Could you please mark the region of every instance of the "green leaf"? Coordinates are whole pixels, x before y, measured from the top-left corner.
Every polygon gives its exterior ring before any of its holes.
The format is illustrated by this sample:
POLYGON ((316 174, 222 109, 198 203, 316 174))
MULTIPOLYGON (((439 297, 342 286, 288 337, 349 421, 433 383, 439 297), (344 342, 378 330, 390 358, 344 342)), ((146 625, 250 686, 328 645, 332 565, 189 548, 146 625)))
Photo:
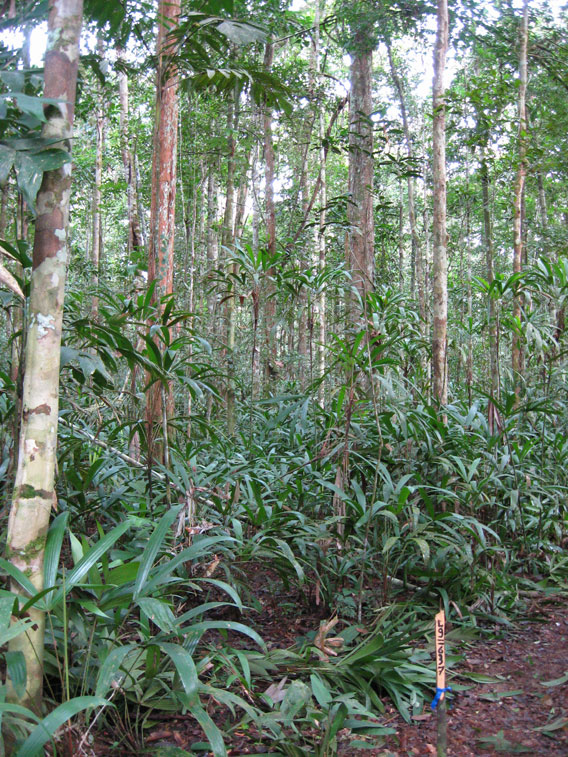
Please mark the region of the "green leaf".
POLYGON ((31 209, 35 208, 36 197, 41 185, 43 174, 43 170, 33 154, 18 152, 15 159, 15 167, 17 178, 18 187, 22 193, 27 203, 31 209))
POLYGON ((203 730, 208 740, 212 750, 214 757, 228 757, 221 732, 207 713, 198 702, 193 702, 188 705, 188 710, 196 719, 203 730))
POLYGON ((319 705, 323 708, 327 707, 333 698, 330 691, 317 674, 312 674, 310 677, 310 682, 313 694, 319 705))
POLYGON ((103 707, 109 704, 106 700, 99 697, 89 696, 81 696, 67 701, 60 705, 47 716, 37 725, 17 752, 15 757, 35 757, 46 743, 51 740, 58 729, 66 722, 83 710, 93 707, 103 707))
POLYGON ((95 690, 95 695, 99 697, 105 695, 108 690, 113 686, 114 683, 120 684, 119 677, 120 669, 126 657, 132 652, 140 649, 139 645, 130 642, 130 644, 122 645, 111 650, 100 669, 95 690))
POLYGON ((185 691, 190 703, 197 695, 199 683, 198 676, 192 656, 187 650, 180 646, 169 642, 157 642, 157 644, 164 653, 169 656, 175 667, 185 691))
POLYGON ((157 599, 146 597, 142 597, 137 600, 137 604, 150 620, 158 626, 163 631, 169 633, 176 632, 177 629, 175 617, 170 607, 164 602, 157 599))
POLYGON ((568 670, 562 676, 556 679, 545 682, 541 681, 540 684, 545 687, 555 687, 563 684, 568 682, 568 670))
POLYGON ((262 649, 266 649, 265 643, 258 633, 246 625, 241 623, 228 621, 205 621, 193 624, 184 629, 184 632, 192 631, 193 632, 210 630, 211 629, 222 629, 241 633, 248 636, 259 645, 262 649))
POLYGON ((28 618, 24 618, 12 624, 7 628, 0 632, 0 645, 3 645, 12 639, 25 632, 30 627, 34 625, 34 622, 28 618))
POLYGON ((52 522, 48 531, 45 549, 44 564, 44 587, 49 588, 55 585, 59 563, 60 555, 63 541, 67 528, 69 516, 69 510, 59 514, 52 522))
POLYGON ((70 591, 83 580, 93 566, 98 562, 102 555, 112 547, 115 543, 131 526, 130 522, 126 520, 112 530, 95 544, 83 557, 77 565, 67 574, 65 584, 65 589, 59 588, 48 604, 48 610, 52 610, 63 598, 70 591))
POLYGON ((482 693, 478 695, 480 699, 493 702, 499 701, 504 698, 514 697, 520 695, 524 693, 523 690, 513 690, 515 691, 498 692, 494 692, 482 693))
POLYGON ((7 179, 15 160, 16 154, 15 150, 4 145, 0 144, 0 184, 4 184, 7 179))
POLYGON ((2 569, 21 586, 28 595, 33 596, 37 593, 34 586, 26 575, 11 563, 3 558, 0 558, 0 569, 2 569))
POLYGON ((14 689, 19 699, 22 699, 25 693, 26 687, 27 674, 26 661, 22 651, 17 651, 13 652, 9 651, 5 655, 7 673, 12 683, 14 689))
POLYGON ((159 550, 172 524, 178 516, 182 506, 177 506, 167 511, 162 517, 156 526, 144 550, 140 564, 135 584, 133 598, 137 599, 142 591, 146 588, 147 580, 149 574, 159 550))

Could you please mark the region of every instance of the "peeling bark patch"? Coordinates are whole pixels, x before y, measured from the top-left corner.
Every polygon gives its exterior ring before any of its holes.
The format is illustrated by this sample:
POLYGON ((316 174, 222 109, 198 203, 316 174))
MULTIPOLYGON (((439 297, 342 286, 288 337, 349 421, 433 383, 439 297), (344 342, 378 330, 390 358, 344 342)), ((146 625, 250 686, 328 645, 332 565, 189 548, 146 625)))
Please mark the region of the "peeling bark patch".
POLYGON ((32 415, 36 414, 40 414, 51 415, 51 407, 46 403, 44 403, 32 409, 26 408, 23 411, 23 417, 25 421, 32 415))

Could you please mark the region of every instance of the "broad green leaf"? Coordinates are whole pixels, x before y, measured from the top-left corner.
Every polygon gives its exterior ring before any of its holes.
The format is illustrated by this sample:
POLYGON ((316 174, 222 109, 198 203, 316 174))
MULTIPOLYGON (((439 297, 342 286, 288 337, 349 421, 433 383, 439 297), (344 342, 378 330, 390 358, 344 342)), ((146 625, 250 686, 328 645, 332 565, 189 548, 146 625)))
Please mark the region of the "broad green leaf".
POLYGON ((45 588, 49 588, 55 585, 63 540, 67 527, 69 516, 69 510, 59 514, 51 523, 47 536, 44 561, 44 584, 45 588))
POLYGON ((138 571, 133 594, 134 599, 138 598, 140 594, 146 587, 148 575, 153 566, 156 557, 173 523, 178 516, 182 506, 177 506, 167 511, 162 517, 156 526, 144 550, 138 571))
POLYGON ((149 597, 142 597, 137 600, 137 604, 150 620, 158 626, 163 631, 169 633, 175 632, 179 628, 176 623, 176 619, 170 607, 165 602, 149 597))
POLYGON ((265 643, 258 633, 246 625, 241 623, 228 621, 212 621, 204 621, 187 626, 184 630, 184 632, 196 632, 200 631, 204 632, 210 629, 221 629, 241 633, 248 636, 260 646, 261 648, 266 649, 265 643))
POLYGON ((7 179, 15 160, 16 154, 15 150, 5 145, 0 144, 0 184, 4 184, 7 179))
POLYGON ((100 697, 106 694, 109 689, 113 686, 113 683, 119 683, 120 669, 126 657, 135 650, 141 650, 137 644, 131 643, 117 647, 110 651, 100 669, 97 679, 95 691, 95 695, 100 697))
POLYGON ((333 697, 330 691, 317 674, 312 674, 310 677, 310 682, 313 694, 321 708, 325 708, 331 701, 333 697))
POLYGON ((106 707, 110 703, 100 697, 88 696, 81 696, 67 701, 60 705, 47 716, 37 725, 17 752, 15 757, 35 757, 47 742, 51 740, 58 729, 66 722, 83 710, 95 707, 106 707))
POLYGON ((42 182, 43 172, 39 162, 33 154, 18 152, 15 159, 15 166, 18 186, 30 208, 34 210, 36 198, 42 182))
POLYGON ((24 618, 11 625, 7 628, 0 632, 0 645, 6 644, 7 642, 25 632, 30 627, 34 625, 33 621, 28 618, 24 618))
POLYGON ((37 592, 34 586, 26 575, 11 563, 3 558, 0 558, 0 569, 4 570, 4 571, 20 585, 29 596, 34 596, 37 592))
POLYGON ((5 653, 7 673, 11 681, 18 698, 22 699, 25 693, 26 687, 27 674, 26 661, 22 651, 17 651, 13 652, 9 651, 5 653))
POLYGON ((190 653, 181 646, 168 642, 155 642, 167 656, 169 656, 175 667, 189 701, 196 697, 199 684, 198 676, 193 659, 190 653))
POLYGON ((208 740, 212 750, 214 757, 228 757, 221 732, 207 713, 198 702, 193 702, 188 705, 188 710, 195 718, 203 730, 208 740))
POLYGON ((83 557, 77 565, 66 575, 65 586, 65 590, 61 587, 47 604, 49 610, 52 610, 63 598, 70 591, 83 580, 93 566, 97 564, 102 555, 110 549, 115 543, 130 527, 130 522, 126 520, 112 530, 95 544, 83 557))

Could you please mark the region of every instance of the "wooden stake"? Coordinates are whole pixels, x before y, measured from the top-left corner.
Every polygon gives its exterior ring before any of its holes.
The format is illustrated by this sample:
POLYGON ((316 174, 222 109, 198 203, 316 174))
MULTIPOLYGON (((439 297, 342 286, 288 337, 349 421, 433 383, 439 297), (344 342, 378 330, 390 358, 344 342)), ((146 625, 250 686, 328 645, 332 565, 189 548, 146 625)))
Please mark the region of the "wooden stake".
POLYGON ((446 682, 445 639, 445 614, 442 609, 435 617, 436 672, 436 698, 433 703, 433 707, 437 709, 437 757, 446 757, 447 749, 447 733, 446 700, 445 696, 446 682))

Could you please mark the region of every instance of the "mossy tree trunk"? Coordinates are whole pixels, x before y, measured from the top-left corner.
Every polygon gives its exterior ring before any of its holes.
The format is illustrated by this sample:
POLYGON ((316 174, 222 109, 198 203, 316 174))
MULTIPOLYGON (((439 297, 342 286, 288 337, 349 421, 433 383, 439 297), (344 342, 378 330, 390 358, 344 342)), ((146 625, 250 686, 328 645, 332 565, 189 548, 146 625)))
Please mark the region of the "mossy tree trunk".
MULTIPOLYGON (((57 434, 60 354, 65 280, 68 258, 68 224, 71 187, 71 162, 67 162, 62 168, 45 173, 38 196, 29 310, 29 321, 25 357, 25 372, 18 462, 7 536, 7 555, 11 562, 28 576, 39 593, 43 587, 43 567, 46 536, 55 495, 54 484, 57 434)), ((45 106, 46 121, 42 135, 70 152, 71 148, 82 11, 82 0, 50 0, 49 11, 44 96, 58 103, 45 106)), ((36 606, 27 611, 34 622, 33 629, 10 642, 10 651, 21 651, 26 661, 27 681, 25 694, 20 699, 12 690, 11 697, 38 712, 41 708, 43 672, 44 615, 36 606)))

